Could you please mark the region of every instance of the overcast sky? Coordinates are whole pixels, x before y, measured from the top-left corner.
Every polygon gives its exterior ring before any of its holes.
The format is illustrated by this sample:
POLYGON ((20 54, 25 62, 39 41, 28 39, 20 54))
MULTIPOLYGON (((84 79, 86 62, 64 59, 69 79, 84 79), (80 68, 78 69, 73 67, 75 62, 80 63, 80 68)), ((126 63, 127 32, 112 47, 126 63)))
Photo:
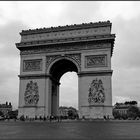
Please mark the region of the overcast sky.
MULTIPOLYGON (((1 1, 0 4, 0 103, 11 102, 14 108, 17 108, 18 104, 19 88, 19 83, 18 74, 19 74, 20 60, 19 51, 14 44, 20 42, 20 37, 19 33, 22 30, 38 28, 56 26, 60 26, 70 24, 76 24, 94 22, 111 20, 109 21, 112 22, 112 33, 117 35, 116 36, 114 51, 112 58, 112 67, 113 71, 112 82, 112 86, 113 104, 117 102, 122 102, 130 100, 137 100, 140 104, 140 2, 124 1, 125 2, 119 1, 108 2, 106 1, 97 2, 91 1, 70 1, 72 2, 64 1, 41 1, 43 2, 36 1, 32 1, 28 2, 24 1, 20 2, 7 2, 1 1)), ((60 99, 60 105, 72 106, 77 107, 78 103, 78 78, 76 73, 67 73, 62 76, 61 80, 60 99)))

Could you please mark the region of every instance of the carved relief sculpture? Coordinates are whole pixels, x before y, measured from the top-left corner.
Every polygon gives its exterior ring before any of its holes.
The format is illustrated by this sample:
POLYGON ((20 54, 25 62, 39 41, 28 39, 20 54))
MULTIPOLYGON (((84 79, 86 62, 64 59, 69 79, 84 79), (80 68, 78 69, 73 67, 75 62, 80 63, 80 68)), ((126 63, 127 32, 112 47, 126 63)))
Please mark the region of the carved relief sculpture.
POLYGON ((79 54, 67 54, 66 56, 71 58, 76 61, 79 66, 81 65, 81 55, 79 54))
POLYGON ((24 96, 25 104, 28 105, 36 105, 38 103, 39 99, 38 87, 37 82, 29 81, 31 82, 27 83, 25 92, 24 96))
POLYGON ((66 44, 68 45, 61 45, 56 47, 54 46, 49 47, 49 46, 45 48, 45 47, 30 49, 31 50, 24 49, 26 50, 21 50, 21 55, 24 55, 37 54, 52 52, 56 52, 69 51, 77 50, 78 52, 79 48, 81 50, 91 49, 90 50, 97 48, 100 49, 101 47, 101 49, 109 47, 111 44, 107 43, 92 44, 88 43, 83 43, 78 45, 76 44, 70 45, 66 44))
POLYGON ((54 55, 50 56, 46 56, 46 70, 51 63, 52 62, 61 56, 59 55, 54 55))
POLYGON ((104 103, 105 99, 104 87, 103 86, 102 80, 98 80, 96 79, 94 80, 93 80, 91 84, 89 89, 89 93, 88 102, 91 103, 104 103))
POLYGON ((23 63, 23 71, 26 71, 24 72, 29 71, 38 71, 42 70, 42 59, 37 59, 33 60, 24 60, 23 63))
POLYGON ((96 67, 107 66, 107 61, 106 63, 107 59, 106 61, 107 57, 106 59, 107 56, 105 55, 90 55, 85 57, 87 58, 85 59, 86 61, 86 66, 87 68, 92 67, 96 67))
MULTIPOLYGON (((81 63, 81 57, 80 53, 78 54, 65 54, 63 57, 67 58, 67 57, 73 59, 80 67, 81 63)), ((46 70, 50 64, 55 60, 61 58, 62 58, 62 56, 60 55, 54 55, 50 56, 46 56, 46 70)))

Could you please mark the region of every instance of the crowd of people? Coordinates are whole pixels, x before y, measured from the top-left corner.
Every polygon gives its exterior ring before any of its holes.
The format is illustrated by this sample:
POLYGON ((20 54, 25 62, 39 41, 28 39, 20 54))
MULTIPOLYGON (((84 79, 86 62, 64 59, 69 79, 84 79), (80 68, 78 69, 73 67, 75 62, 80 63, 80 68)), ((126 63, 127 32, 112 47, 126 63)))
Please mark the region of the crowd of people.
POLYGON ((33 121, 37 120, 42 121, 48 121, 50 122, 54 121, 61 122, 63 120, 63 116, 55 116, 51 115, 46 117, 44 115, 43 117, 41 116, 38 117, 36 116, 33 118, 26 116, 22 115, 19 119, 19 120, 24 121, 33 121))
MULTIPOLYGON (((72 118, 61 116, 55 116, 51 115, 46 117, 47 116, 39 116, 31 117, 22 115, 22 117, 21 115, 18 119, 17 117, 13 118, 12 118, 12 120, 17 121, 31 121, 29 122, 34 121, 39 121, 54 122, 61 122, 63 120, 73 120, 72 118)), ((86 119, 84 115, 81 119, 79 119, 79 117, 74 118, 74 120, 89 120, 87 118, 86 119)), ((110 119, 109 115, 105 116, 104 114, 103 119, 106 120, 110 120, 110 119)), ((7 117, 8 118, 2 119, 5 120, 10 121, 11 119, 11 118, 7 117)))

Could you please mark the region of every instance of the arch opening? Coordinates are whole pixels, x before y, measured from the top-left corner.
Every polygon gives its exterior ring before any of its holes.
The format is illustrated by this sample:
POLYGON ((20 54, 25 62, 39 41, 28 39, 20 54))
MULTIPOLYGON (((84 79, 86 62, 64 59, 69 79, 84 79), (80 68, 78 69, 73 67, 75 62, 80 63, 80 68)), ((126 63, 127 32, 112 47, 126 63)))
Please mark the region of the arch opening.
POLYGON ((51 79, 50 77, 51 83, 51 88, 50 92, 51 98, 51 110, 50 114, 54 116, 59 115, 59 109, 58 111, 59 105, 59 91, 60 83, 59 83, 61 78, 65 73, 70 72, 74 72, 78 73, 78 69, 76 65, 77 64, 75 64, 71 61, 66 59, 62 59, 57 61, 51 66, 50 71, 51 79))
POLYGON ((60 106, 71 107, 75 107, 73 108, 78 109, 78 77, 76 73, 77 72, 68 72, 63 75, 62 76, 60 79, 60 89, 59 104, 59 108, 60 106))
POLYGON ((50 73, 53 78, 59 82, 60 79, 62 75, 66 73, 66 72, 70 72, 75 71, 73 72, 78 72, 78 69, 76 65, 71 61, 67 59, 62 59, 54 63, 50 69, 50 73))

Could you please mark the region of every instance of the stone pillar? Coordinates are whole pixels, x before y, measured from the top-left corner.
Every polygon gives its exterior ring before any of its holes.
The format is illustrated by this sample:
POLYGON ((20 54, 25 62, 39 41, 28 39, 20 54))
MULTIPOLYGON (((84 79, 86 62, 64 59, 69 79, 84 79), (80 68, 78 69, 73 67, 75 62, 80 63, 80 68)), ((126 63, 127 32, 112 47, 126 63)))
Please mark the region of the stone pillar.
POLYGON ((56 88, 57 92, 57 107, 56 105, 57 111, 56 115, 59 115, 59 85, 61 84, 57 84, 57 88, 56 86, 57 90, 56 88))
POLYGON ((18 116, 20 117, 22 115, 34 118, 36 116, 44 116, 45 104, 45 99, 44 101, 46 94, 44 89, 46 88, 45 83, 45 77, 37 77, 37 75, 31 76, 23 75, 25 76, 20 76, 20 85, 19 108, 19 112, 18 116))
POLYGON ((79 115, 81 119, 83 117, 88 118, 102 118, 109 115, 110 118, 112 118, 112 100, 111 83, 111 75, 112 71, 108 71, 108 72, 100 74, 99 75, 94 73, 90 74, 89 73, 79 74, 79 115), (101 75, 103 76, 98 76, 101 75))
POLYGON ((51 81, 49 75, 47 78, 46 76, 45 83, 45 90, 44 88, 45 92, 45 99, 44 97, 45 108, 44 113, 45 117, 49 116, 51 113, 51 99, 50 101, 51 97, 51 93, 50 95, 51 90, 50 86, 51 88, 51 81))
POLYGON ((56 116, 58 111, 59 105, 59 83, 51 79, 50 78, 49 90, 50 88, 49 92, 49 96, 47 102, 48 100, 49 106, 49 115, 51 115, 56 116))
POLYGON ((111 78, 112 74, 111 65, 111 55, 110 50, 105 49, 107 50, 88 52, 83 52, 81 56, 81 72, 78 73, 79 77, 79 114, 82 119, 82 117, 89 118, 102 118, 105 116, 109 116, 111 119, 112 115, 112 91, 111 78))

